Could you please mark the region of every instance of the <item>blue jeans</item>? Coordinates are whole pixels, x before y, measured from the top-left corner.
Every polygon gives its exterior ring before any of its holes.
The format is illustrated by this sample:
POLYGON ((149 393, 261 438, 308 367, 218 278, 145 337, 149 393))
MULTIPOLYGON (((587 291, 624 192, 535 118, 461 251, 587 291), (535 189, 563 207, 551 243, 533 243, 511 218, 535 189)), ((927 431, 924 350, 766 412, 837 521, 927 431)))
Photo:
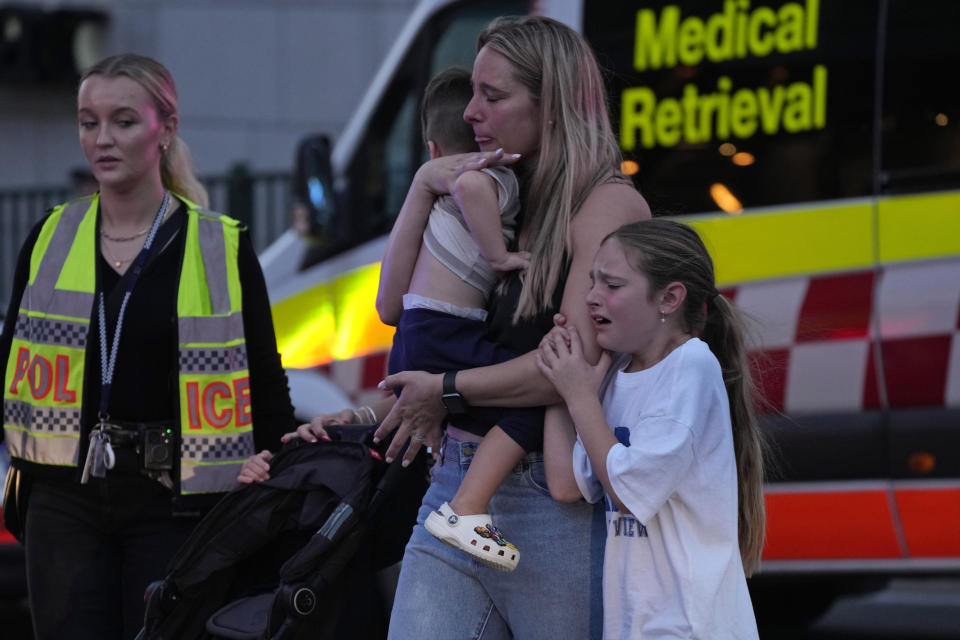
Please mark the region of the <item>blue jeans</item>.
POLYGON ((129 640, 135 636, 143 624, 145 587, 151 582, 165 577, 167 563, 185 540, 198 520, 193 518, 174 518, 171 513, 171 492, 143 475, 109 475, 105 480, 92 479, 88 485, 34 480, 26 520, 25 539, 28 587, 32 617, 37 640, 68 637, 76 639, 129 640))
POLYGON ((513 638, 528 640, 567 638, 600 638, 602 634, 602 566, 605 531, 602 511, 584 501, 564 505, 551 499, 546 483, 541 452, 530 453, 504 482, 488 505, 492 520, 522 552, 517 570, 503 573, 479 564, 464 553, 443 544, 426 531, 422 524, 429 513, 454 495, 475 453, 478 443, 461 441, 447 434, 441 460, 431 469, 432 481, 421 506, 417 522, 404 554, 388 635, 393 640, 424 638, 443 640, 458 638, 493 640, 513 638))

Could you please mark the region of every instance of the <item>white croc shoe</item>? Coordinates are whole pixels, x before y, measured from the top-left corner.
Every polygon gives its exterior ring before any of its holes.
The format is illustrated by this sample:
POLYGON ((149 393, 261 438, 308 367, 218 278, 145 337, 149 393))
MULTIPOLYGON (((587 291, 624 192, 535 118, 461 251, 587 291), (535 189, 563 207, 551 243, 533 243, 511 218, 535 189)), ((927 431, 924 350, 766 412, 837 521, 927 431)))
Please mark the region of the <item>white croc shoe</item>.
POLYGON ((518 549, 504 538, 502 532, 492 525, 490 515, 482 514, 460 516, 454 513, 446 501, 435 511, 430 513, 424 524, 427 531, 447 545, 459 549, 478 561, 492 568, 502 571, 513 571, 517 566, 520 554, 518 549))

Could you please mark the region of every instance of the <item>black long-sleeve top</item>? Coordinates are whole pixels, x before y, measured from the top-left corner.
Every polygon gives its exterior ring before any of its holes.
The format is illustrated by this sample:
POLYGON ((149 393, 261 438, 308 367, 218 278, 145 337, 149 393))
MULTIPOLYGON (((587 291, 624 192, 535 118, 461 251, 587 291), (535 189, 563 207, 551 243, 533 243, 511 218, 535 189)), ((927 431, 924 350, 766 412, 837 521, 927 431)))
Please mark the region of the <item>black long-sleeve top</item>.
MULTIPOLYGON (((128 303, 122 325, 108 412, 113 420, 138 422, 167 421, 179 426, 177 315, 177 300, 179 276, 185 244, 186 207, 182 206, 162 224, 175 233, 142 272, 128 303)), ((295 428, 296 424, 285 373, 278 354, 266 286, 258 260, 247 233, 240 233, 238 268, 242 291, 242 313, 248 361, 253 429, 256 449, 279 449, 281 435, 295 428)), ((11 463, 36 477, 78 481, 85 460, 87 435, 97 421, 100 398, 101 367, 97 307, 93 304, 85 362, 80 458, 78 468, 50 466, 14 459, 11 463)), ((17 314, 29 273, 30 257, 45 219, 41 220, 32 230, 21 248, 15 273, 13 290, 0 340, 0 380, 4 380, 17 314)), ((97 291, 104 291, 107 298, 122 278, 98 251, 97 270, 97 291)), ((107 313, 108 340, 112 341, 116 320, 107 313)))
MULTIPOLYGON (((568 272, 564 272, 554 292, 551 307, 532 316, 523 318, 517 323, 513 323, 513 315, 519 303, 522 285, 517 271, 505 274, 506 284, 502 287, 495 287, 488 302, 487 309, 488 338, 512 350, 518 354, 524 354, 537 348, 541 340, 553 327, 553 315, 559 311, 568 272)), ((500 425, 503 430, 526 451, 538 451, 543 449, 543 432, 541 419, 541 427, 535 431, 524 430, 511 425, 500 425)))

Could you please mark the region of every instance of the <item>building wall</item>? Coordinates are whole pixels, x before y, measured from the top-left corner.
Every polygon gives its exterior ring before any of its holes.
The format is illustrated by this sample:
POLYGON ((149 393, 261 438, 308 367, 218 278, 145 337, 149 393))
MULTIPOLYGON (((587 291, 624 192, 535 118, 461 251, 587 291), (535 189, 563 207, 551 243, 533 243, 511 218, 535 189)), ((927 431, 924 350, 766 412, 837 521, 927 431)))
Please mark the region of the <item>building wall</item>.
MULTIPOLYGON (((104 41, 104 54, 134 51, 155 57, 169 68, 177 84, 180 104, 180 135, 191 149, 200 174, 223 174, 233 163, 242 162, 255 170, 289 169, 296 141, 306 133, 324 132, 336 139, 414 5, 416 0, 86 0, 64 0, 56 4, 34 0, 20 5, 95 7, 111 16, 104 41)), ((75 87, 21 87, 0 85, 0 189, 66 184, 71 168, 85 165, 76 137, 75 87)))

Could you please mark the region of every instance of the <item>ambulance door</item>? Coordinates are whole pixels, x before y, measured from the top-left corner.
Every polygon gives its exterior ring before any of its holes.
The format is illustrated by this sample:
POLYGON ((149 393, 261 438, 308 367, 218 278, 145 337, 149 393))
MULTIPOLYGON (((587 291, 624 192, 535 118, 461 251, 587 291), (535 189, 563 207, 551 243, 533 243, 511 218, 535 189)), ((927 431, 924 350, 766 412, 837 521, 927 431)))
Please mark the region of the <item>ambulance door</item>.
POLYGON ((905 556, 910 568, 960 569, 960 85, 955 81, 960 64, 960 50, 954 25, 960 24, 960 4, 950 0, 889 0, 886 20, 881 142, 879 159, 878 254, 881 265, 876 307, 879 320, 876 339, 877 374, 883 385, 883 400, 889 408, 889 461, 905 556))

